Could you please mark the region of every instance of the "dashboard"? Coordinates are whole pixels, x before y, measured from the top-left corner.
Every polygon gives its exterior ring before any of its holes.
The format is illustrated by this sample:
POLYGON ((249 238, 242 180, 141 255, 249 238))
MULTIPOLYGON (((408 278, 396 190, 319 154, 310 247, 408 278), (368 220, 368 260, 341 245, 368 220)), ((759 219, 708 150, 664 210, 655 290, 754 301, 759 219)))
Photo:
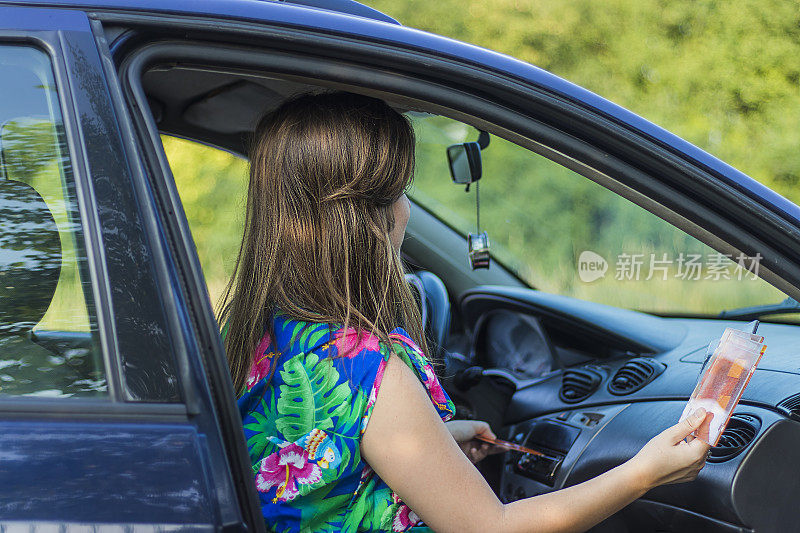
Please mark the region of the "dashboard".
MULTIPOLYGON (((676 423, 695 385, 709 342, 718 337, 726 327, 743 327, 741 322, 707 319, 665 318, 525 289, 492 286, 476 288, 462 295, 460 306, 462 325, 469 334, 469 352, 460 369, 450 366, 456 376, 453 394, 472 416, 488 419, 503 437, 540 452, 537 456, 510 451, 499 456, 487 478, 503 501, 509 502, 580 483, 628 460, 654 435, 676 423), (506 390, 504 401, 498 402, 493 390, 506 390), (457 377, 471 373, 472 381, 457 377)), ((598 532, 637 531, 794 531, 796 502, 800 496, 800 387, 800 326, 763 323, 760 328, 768 347, 717 447, 695 482, 658 487, 590 531, 598 532)))

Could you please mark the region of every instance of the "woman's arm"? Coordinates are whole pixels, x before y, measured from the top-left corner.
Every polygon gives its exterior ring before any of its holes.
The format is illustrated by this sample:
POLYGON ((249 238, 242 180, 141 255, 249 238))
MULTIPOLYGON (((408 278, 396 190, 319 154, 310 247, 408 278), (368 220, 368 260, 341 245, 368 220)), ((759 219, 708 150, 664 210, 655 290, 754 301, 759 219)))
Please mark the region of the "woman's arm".
POLYGON ((362 440, 361 452, 363 457, 384 481, 435 531, 559 532, 582 531, 603 520, 657 485, 694 479, 703 465, 708 446, 698 439, 687 443, 682 440, 703 422, 705 414, 672 427, 655 437, 631 460, 591 480, 569 488, 503 505, 461 450, 433 407, 422 385, 412 371, 393 354, 388 363, 372 414, 362 440))

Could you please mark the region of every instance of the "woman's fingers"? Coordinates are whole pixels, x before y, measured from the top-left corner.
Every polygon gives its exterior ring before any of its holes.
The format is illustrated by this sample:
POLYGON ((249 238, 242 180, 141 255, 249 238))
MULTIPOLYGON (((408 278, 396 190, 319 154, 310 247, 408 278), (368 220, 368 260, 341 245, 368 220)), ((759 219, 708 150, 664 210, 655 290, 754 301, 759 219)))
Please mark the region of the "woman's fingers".
POLYGON ((651 439, 631 460, 641 473, 643 479, 652 487, 667 483, 679 483, 695 479, 705 463, 706 456, 709 446, 702 438, 686 439, 692 432, 707 426, 711 414, 702 409, 698 409, 691 416, 669 428, 651 439))
POLYGON ((483 421, 469 420, 453 420, 445 424, 449 431, 471 462, 476 463, 491 454, 502 453, 506 450, 475 438, 479 436, 495 439, 496 437, 488 423, 483 421))
POLYGON ((482 421, 468 420, 452 420, 445 424, 451 434, 457 442, 464 442, 472 440, 479 435, 485 436, 491 438, 496 438, 488 424, 482 421))
POLYGON ((673 444, 677 444, 688 436, 702 425, 706 417, 707 413, 704 408, 698 408, 693 414, 677 424, 673 426, 668 430, 673 444))
POLYGON ((480 450, 481 449, 474 446, 472 447, 472 451, 470 454, 470 458, 474 464, 475 463, 476 463, 482 459, 483 459, 480 455, 480 450))
POLYGON ((491 438, 496 438, 495 434, 492 431, 488 423, 481 421, 471 421, 476 435, 480 435, 491 438))
POLYGON ((687 444, 687 446, 694 451, 696 455, 697 461, 701 468, 705 463, 708 453, 711 448, 709 444, 698 438, 687 444))
POLYGON ((471 462, 476 463, 483 459, 487 455, 486 451, 487 447, 474 441, 474 443, 470 449, 470 458, 471 462))
POLYGON ((508 451, 508 450, 502 447, 493 445, 490 445, 490 447, 487 455, 491 455, 504 453, 508 451))
MULTIPOLYGON (((476 463, 482 460, 490 454, 496 453, 497 447, 482 441, 474 440, 464 444, 466 444, 466 446, 462 448, 471 462, 476 463)), ((501 449, 500 452, 505 451, 501 449)))

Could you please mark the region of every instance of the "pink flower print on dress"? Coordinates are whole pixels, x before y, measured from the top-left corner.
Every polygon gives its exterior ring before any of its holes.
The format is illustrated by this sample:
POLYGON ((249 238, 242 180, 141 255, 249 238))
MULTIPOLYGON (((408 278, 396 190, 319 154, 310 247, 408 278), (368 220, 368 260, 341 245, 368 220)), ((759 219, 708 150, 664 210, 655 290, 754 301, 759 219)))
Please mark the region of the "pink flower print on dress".
POLYGON ((299 484, 310 484, 321 480, 321 470, 317 465, 308 461, 308 452, 303 448, 293 443, 285 446, 262 460, 259 471, 256 477, 256 484, 258 491, 267 493, 274 486, 278 487, 273 503, 280 501, 292 501, 299 493, 299 484))
POLYGON ((405 335, 401 333, 390 333, 389 337, 393 340, 399 341, 407 345, 419 354, 422 355, 421 350, 412 339, 405 335))
POLYGON ((425 364, 423 367, 426 377, 426 385, 430 393, 432 399, 441 407, 446 407, 448 399, 441 385, 432 368, 429 364, 425 364))
POLYGON ((396 514, 393 521, 393 531, 398 532, 403 532, 407 530, 418 522, 419 518, 409 507, 404 504, 402 504, 396 514))
POLYGON ((379 338, 371 333, 357 330, 349 326, 346 331, 342 328, 334 334, 334 344, 337 349, 337 355, 352 358, 359 354, 361 350, 366 349, 380 352, 379 338))
POLYGON ((404 532, 416 524, 421 519, 411 509, 400 500, 396 493, 392 492, 392 498, 395 503, 399 503, 400 505, 394 517, 392 525, 392 530, 395 532, 404 532))
MULTIPOLYGON (((438 408, 448 410, 448 398, 441 385, 433 369, 420 349, 409 337, 401 333, 391 333, 390 339, 404 343, 417 355, 416 362, 422 369, 425 375, 424 384, 434 402, 438 408)), ((446 416, 445 420, 452 418, 452 414, 446 416)), ((413 360, 413 355, 409 353, 409 357, 413 360)))
POLYGON ((365 432, 372 410, 377 398, 377 394, 381 384, 387 363, 385 359, 380 361, 375 380, 369 396, 367 406, 362 417, 360 434, 365 432))
POLYGON ((254 353, 254 358, 250 373, 247 380, 246 386, 248 390, 264 378, 269 375, 271 364, 271 359, 274 354, 268 350, 271 344, 271 339, 268 332, 260 341, 254 353))

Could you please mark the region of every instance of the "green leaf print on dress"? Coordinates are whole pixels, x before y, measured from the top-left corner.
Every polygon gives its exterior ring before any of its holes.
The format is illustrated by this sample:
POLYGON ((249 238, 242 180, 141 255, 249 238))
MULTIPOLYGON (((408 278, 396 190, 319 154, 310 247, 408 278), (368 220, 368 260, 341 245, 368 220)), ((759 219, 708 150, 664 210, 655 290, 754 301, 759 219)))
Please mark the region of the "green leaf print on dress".
POLYGON ((350 390, 347 383, 336 384, 339 379, 339 374, 330 358, 320 359, 316 353, 297 355, 284 363, 280 373, 284 383, 280 385, 280 391, 277 408, 280 415, 276 422, 276 427, 284 436, 287 441, 295 441, 316 428, 323 430, 333 427, 332 418, 347 410, 349 402, 350 390))
POLYGON ((251 413, 256 422, 249 423, 244 425, 245 429, 253 432, 253 434, 247 441, 247 445, 252 464, 255 471, 258 470, 257 462, 264 457, 277 451, 277 446, 269 438, 275 427, 277 418, 279 414, 276 407, 277 401, 274 394, 274 390, 270 390, 266 391, 264 397, 260 401, 260 410, 251 413))

